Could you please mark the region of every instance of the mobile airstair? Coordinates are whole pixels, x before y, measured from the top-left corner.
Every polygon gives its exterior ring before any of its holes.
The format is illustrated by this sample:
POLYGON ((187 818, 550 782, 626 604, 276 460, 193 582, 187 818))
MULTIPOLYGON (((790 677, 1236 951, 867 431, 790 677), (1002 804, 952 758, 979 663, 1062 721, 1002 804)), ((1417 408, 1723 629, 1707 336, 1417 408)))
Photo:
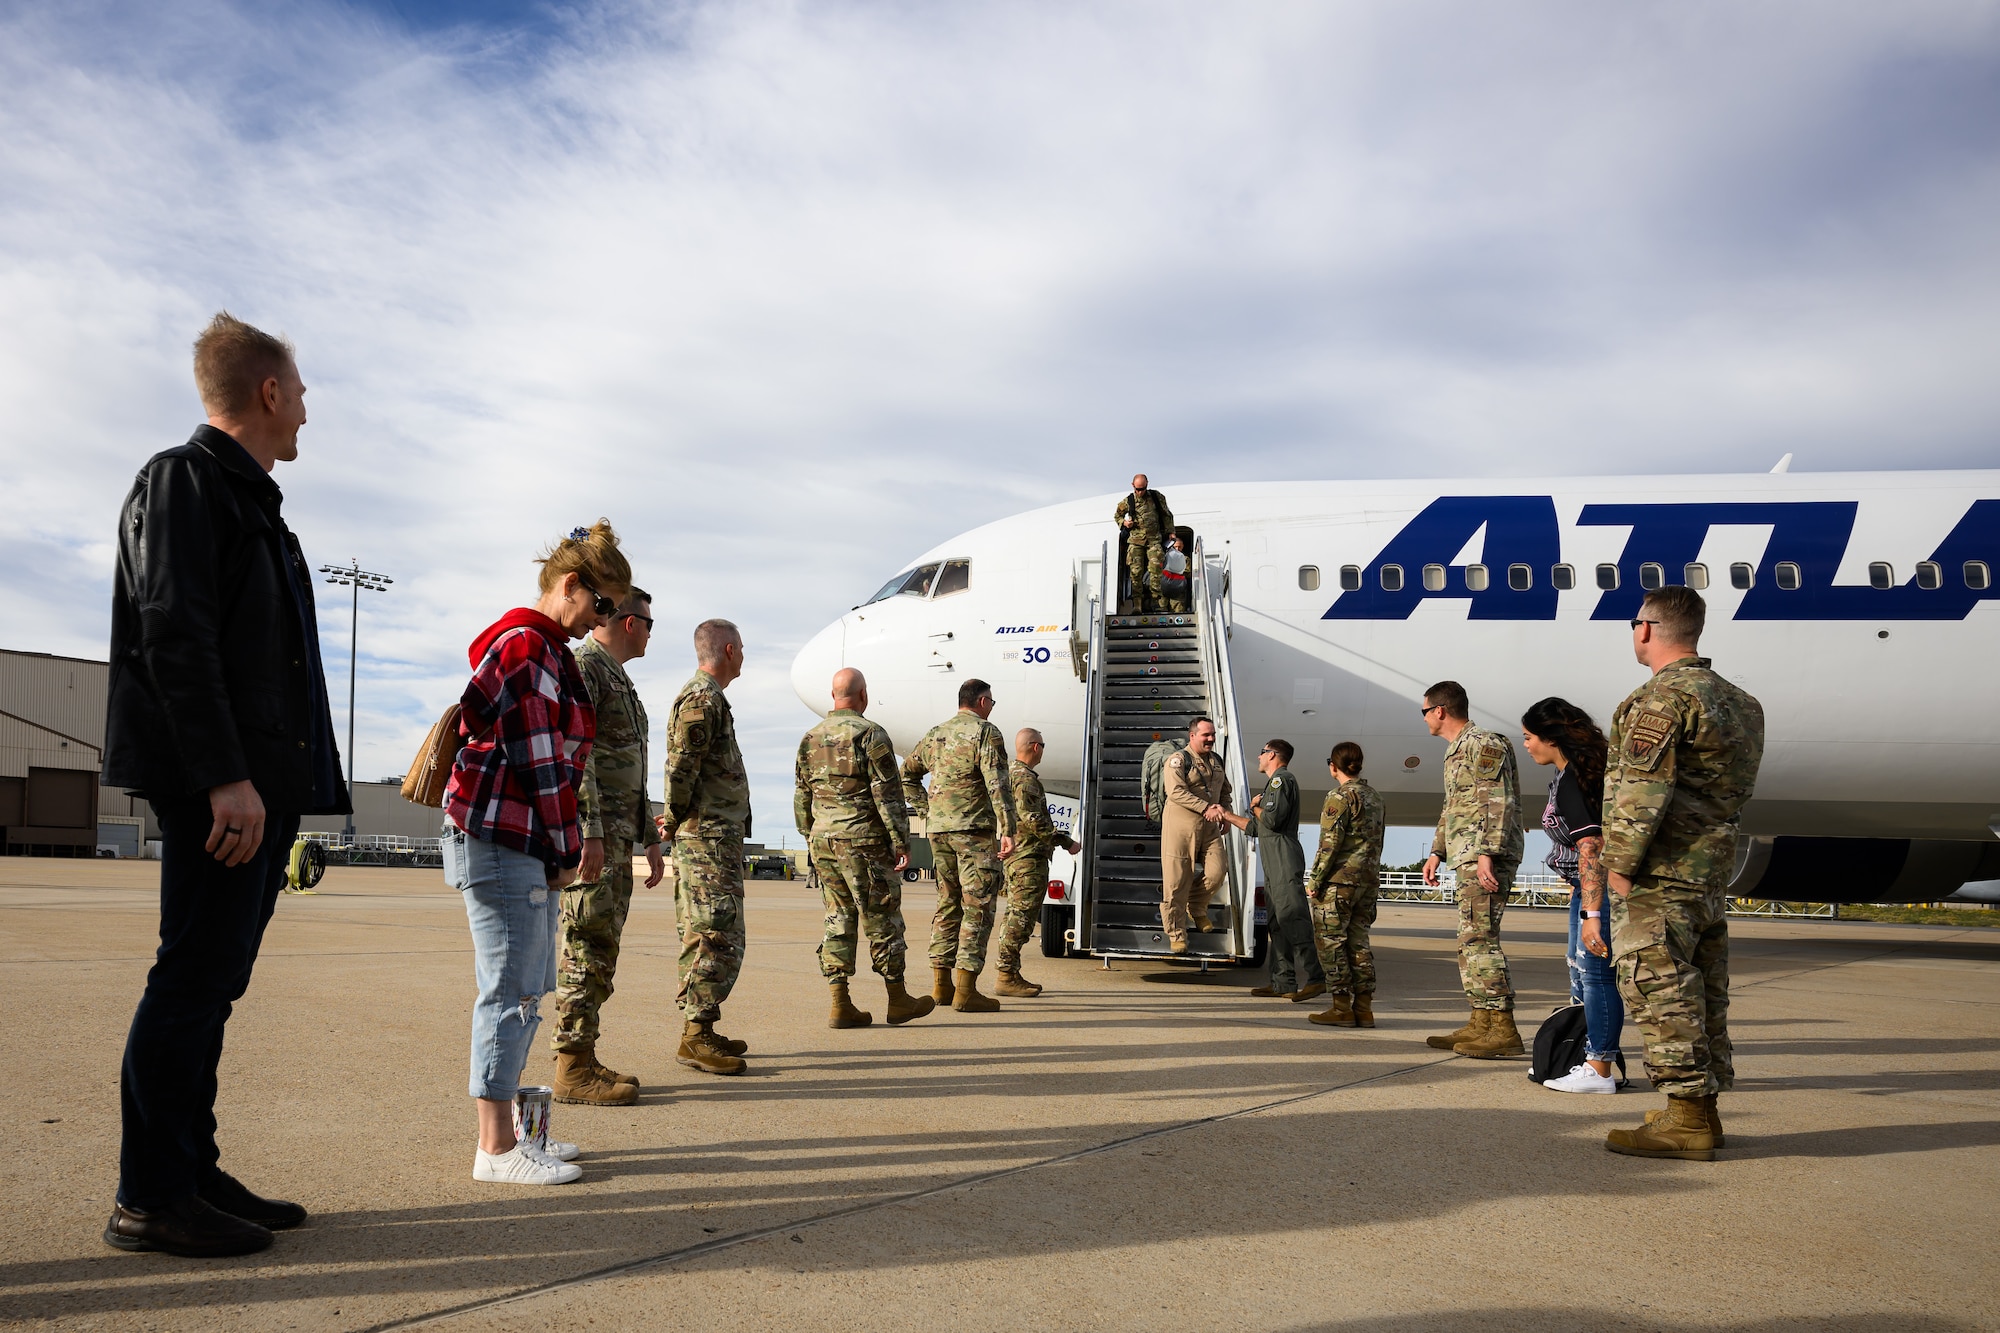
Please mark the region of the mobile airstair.
MULTIPOLYGON (((1250 794, 1228 650, 1230 611, 1228 559, 1207 557, 1198 541, 1190 565, 1190 613, 1183 615, 1118 615, 1111 550, 1078 563, 1072 625, 1082 662, 1087 703, 1077 836, 1082 848, 1067 911, 1046 924, 1065 924, 1061 940, 1067 953, 1113 957, 1171 957, 1159 914, 1162 894, 1161 830, 1147 819, 1140 790, 1143 753, 1156 739, 1182 740, 1193 717, 1209 715, 1218 727, 1217 749, 1234 788, 1234 809, 1242 812, 1250 794)), ((1263 953, 1251 839, 1230 828, 1224 836, 1228 879, 1210 904, 1211 932, 1190 932, 1188 958, 1206 963, 1260 960, 1263 953)))

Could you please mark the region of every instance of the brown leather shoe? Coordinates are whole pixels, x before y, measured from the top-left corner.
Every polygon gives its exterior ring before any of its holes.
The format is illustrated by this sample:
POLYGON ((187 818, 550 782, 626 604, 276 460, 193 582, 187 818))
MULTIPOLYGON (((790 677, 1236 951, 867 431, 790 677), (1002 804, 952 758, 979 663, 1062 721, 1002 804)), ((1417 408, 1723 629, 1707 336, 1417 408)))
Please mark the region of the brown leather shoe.
POLYGON ((953 1009, 960 1012, 981 1013, 1000 1011, 1001 1006, 997 1000, 982 994, 977 987, 977 974, 963 969, 955 969, 955 988, 953 1009))
POLYGON ((102 1235, 107 1244, 126 1251, 156 1251, 184 1257, 221 1257, 254 1253, 270 1247, 274 1238, 270 1229, 219 1210, 194 1194, 157 1209, 144 1209, 116 1204, 102 1235))
POLYGON ((884 980, 888 998, 887 1022, 891 1025, 900 1025, 932 1013, 936 1004, 934 997, 928 995, 913 996, 906 990, 903 978, 889 978, 884 980))
POLYGON ((1287 994, 1269 985, 1251 988, 1249 995, 1256 998, 1277 998, 1287 994))
POLYGON ((1323 983, 1314 983, 1289 993, 1284 997, 1294 1003, 1303 1003, 1319 997, 1326 994, 1327 988, 1323 983))
POLYGON ((685 1066, 709 1073, 723 1075, 739 1074, 747 1067, 744 1061, 726 1050, 713 1032, 711 1022, 687 1020, 676 1057, 677 1061, 685 1066))
POLYGON ((860 1010, 852 1004, 846 977, 830 978, 831 1008, 828 1026, 835 1029, 843 1029, 864 1027, 872 1024, 872 1016, 869 1012, 860 1010))

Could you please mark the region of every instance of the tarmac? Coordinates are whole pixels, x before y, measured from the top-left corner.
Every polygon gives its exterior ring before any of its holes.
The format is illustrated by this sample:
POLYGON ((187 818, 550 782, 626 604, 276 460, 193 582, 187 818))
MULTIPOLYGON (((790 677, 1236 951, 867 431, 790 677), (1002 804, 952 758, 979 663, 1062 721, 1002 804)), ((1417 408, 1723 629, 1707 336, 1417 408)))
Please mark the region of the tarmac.
MULTIPOLYGON (((1317 1029, 1302 1006, 1248 996, 1252 971, 1026 957, 1046 993, 990 1016, 940 1013, 895 1030, 883 1025, 880 983, 865 974, 854 988, 874 1027, 832 1032, 815 954, 822 911, 803 883, 752 882, 747 963, 721 1027, 752 1046, 746 1077, 708 1077, 673 1063, 673 910, 667 889, 638 890, 599 1054, 645 1081, 637 1108, 555 1107, 554 1134, 584 1145, 580 1184, 539 1189, 472 1182, 473 1118, 465 1093, 472 960, 463 908, 434 871, 331 868, 316 895, 283 898, 224 1054, 218 1114, 224 1166, 258 1191, 305 1202, 313 1217, 260 1256, 203 1262, 113 1251, 98 1238, 115 1191, 119 1053, 155 940, 155 864, 0 859, 0 970, 16 1009, 4 1041, 14 1150, 0 1155, 0 1193, 13 1220, 0 1253, 0 1323, 94 1329, 605 1329, 777 1325, 831 1329, 1590 1329, 1931 1331, 2000 1328, 2000 931, 1763 919, 1732 923, 1738 1091, 1723 1102, 1730 1145, 1714 1163, 1636 1160, 1606 1153, 1602 1136, 1662 1102, 1643 1085, 1637 1031, 1625 1032, 1636 1087, 1619 1097, 1555 1095, 1528 1081, 1525 1062, 1475 1062, 1428 1049, 1422 1037, 1462 1022, 1449 908, 1386 905, 1376 935, 1381 982, 1375 1031, 1317 1029)), ((1528 1025, 1564 998, 1561 913, 1513 909, 1503 929, 1528 1025)), ((929 902, 907 897, 920 978, 929 902)), ((542 1041, 529 1072, 552 1070, 542 1041)))

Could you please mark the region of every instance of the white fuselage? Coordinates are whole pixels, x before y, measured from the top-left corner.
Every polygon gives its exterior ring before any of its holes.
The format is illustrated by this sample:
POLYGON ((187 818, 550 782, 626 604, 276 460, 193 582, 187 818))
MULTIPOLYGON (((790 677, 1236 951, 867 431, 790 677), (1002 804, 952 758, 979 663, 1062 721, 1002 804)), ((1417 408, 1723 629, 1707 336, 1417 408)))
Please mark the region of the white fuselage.
MULTIPOLYGON (((1767 711, 1767 749, 1746 833, 1985 839, 2000 813, 2000 613, 1989 573, 2000 566, 2000 471, 1618 478, 1550 481, 1225 483, 1164 489, 1178 523, 1194 528, 1210 561, 1227 561, 1232 625, 1229 648, 1242 725, 1251 738, 1284 737, 1299 751, 1293 767, 1310 791, 1334 742, 1357 740, 1396 823, 1435 818, 1444 743, 1427 735, 1418 707, 1426 686, 1454 678, 1469 690, 1475 721, 1513 736, 1534 700, 1559 694, 1607 724, 1617 703, 1643 680, 1627 627, 1646 582, 1707 577, 1708 629, 1700 647, 1722 673, 1758 697, 1767 711), (1599 566, 1617 567, 1617 589, 1601 588, 1599 566)), ((1113 494, 1048 507, 969 530, 911 562, 970 561, 965 589, 938 596, 900 594, 853 609, 812 639, 793 664, 798 696, 824 712, 831 671, 846 664, 867 674, 872 710, 902 752, 954 709, 959 682, 976 675, 992 683, 1002 731, 1034 725, 1049 742, 1042 772, 1051 792, 1076 792, 1086 699, 1070 660, 1073 582, 1079 561, 1118 551, 1113 494)))

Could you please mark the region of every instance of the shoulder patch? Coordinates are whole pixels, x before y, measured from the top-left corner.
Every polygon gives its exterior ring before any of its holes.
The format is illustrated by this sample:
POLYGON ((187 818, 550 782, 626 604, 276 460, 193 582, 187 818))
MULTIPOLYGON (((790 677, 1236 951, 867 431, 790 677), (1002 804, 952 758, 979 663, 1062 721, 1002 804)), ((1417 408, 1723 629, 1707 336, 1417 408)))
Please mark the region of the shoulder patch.
POLYGON ((1638 708, 1626 718, 1629 730, 1626 740, 1626 753, 1632 759, 1644 764, 1656 759, 1662 745, 1674 732, 1675 720, 1670 716, 1650 708, 1638 708))
POLYGON ((1184 766, 1185 751, 1174 753, 1166 760, 1167 766, 1178 770, 1184 766))
POLYGON ((707 746, 709 734, 706 724, 701 722, 695 722, 685 728, 686 744, 693 749, 707 746))
POLYGON ((1267 784, 1267 790, 1280 790, 1283 786, 1282 780, 1274 776, 1270 780, 1267 784))
POLYGON ((1504 745, 1490 741, 1482 743, 1475 757, 1475 774, 1478 779, 1488 781, 1498 778, 1503 770, 1506 754, 1504 745))

